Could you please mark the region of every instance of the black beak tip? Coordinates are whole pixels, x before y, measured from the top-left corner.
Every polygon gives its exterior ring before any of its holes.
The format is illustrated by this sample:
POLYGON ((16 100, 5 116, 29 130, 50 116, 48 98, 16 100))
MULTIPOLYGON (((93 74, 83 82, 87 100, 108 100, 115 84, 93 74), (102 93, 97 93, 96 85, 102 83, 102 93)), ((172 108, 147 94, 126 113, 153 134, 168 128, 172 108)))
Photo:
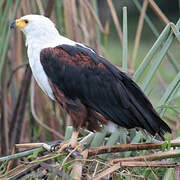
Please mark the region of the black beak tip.
POLYGON ((16 27, 16 21, 13 21, 10 26, 10 29, 12 29, 16 27))

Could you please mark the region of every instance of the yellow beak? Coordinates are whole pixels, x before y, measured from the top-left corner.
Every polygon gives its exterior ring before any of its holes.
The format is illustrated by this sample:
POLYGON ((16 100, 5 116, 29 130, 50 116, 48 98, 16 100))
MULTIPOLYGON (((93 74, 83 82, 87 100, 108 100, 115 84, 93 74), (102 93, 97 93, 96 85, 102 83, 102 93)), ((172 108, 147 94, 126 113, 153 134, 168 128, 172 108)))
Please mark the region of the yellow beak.
POLYGON ((14 21, 13 21, 10 26, 11 29, 17 27, 19 29, 23 28, 28 24, 24 21, 26 20, 18 19, 14 21))

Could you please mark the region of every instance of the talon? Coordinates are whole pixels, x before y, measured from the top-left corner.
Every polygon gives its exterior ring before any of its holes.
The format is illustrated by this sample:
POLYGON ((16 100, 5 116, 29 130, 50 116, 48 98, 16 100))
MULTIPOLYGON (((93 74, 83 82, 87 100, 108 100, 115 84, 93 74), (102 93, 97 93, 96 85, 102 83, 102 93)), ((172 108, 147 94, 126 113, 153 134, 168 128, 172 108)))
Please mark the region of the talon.
POLYGON ((71 148, 72 150, 73 147, 70 141, 66 142, 63 142, 60 146, 59 150, 58 151, 59 153, 63 152, 66 148, 71 148))
POLYGON ((51 144, 50 150, 51 152, 55 152, 56 151, 58 146, 60 146, 61 142, 58 142, 56 143, 52 145, 51 144))
POLYGON ((77 139, 79 131, 78 133, 78 131, 74 131, 70 140, 66 142, 61 143, 60 145, 60 149, 57 151, 60 153, 65 149, 69 147, 69 148, 73 149, 77 147, 78 143, 77 139))
POLYGON ((90 144, 86 144, 85 143, 84 148, 83 150, 88 149, 90 148, 90 144))

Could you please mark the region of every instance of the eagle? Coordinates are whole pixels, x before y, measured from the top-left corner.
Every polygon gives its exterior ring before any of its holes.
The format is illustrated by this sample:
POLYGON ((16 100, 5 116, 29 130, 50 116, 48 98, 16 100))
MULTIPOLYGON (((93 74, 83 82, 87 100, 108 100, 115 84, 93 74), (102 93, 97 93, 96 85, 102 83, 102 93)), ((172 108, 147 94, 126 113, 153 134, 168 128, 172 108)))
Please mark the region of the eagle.
POLYGON ((128 129, 135 128, 140 128, 145 130, 153 136, 159 136, 163 141, 165 132, 171 133, 171 129, 169 127, 159 116, 146 96, 134 81, 110 62, 100 55, 93 49, 81 43, 76 42, 60 35, 53 22, 48 18, 44 16, 30 14, 17 19, 11 23, 10 28, 18 28, 25 34, 26 38, 27 53, 32 73, 39 86, 51 99, 55 101, 70 115, 73 128, 73 134, 67 145, 73 147, 77 146, 78 141, 77 140, 80 128, 86 128, 91 131, 99 131, 103 125, 109 125, 114 124, 128 129))

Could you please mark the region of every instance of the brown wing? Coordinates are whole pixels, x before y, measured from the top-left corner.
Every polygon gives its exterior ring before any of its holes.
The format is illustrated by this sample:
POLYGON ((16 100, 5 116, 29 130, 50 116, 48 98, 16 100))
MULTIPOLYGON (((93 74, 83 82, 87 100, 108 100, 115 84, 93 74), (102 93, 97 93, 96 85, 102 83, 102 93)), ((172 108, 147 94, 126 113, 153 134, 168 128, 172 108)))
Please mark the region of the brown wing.
POLYGON ((73 102, 80 102, 84 106, 99 113, 104 117, 123 127, 128 128, 140 127, 145 129, 153 135, 157 133, 163 138, 163 135, 165 131, 171 132, 171 131, 167 124, 163 122, 154 109, 149 101, 137 85, 126 75, 109 62, 89 48, 78 45, 74 46, 66 45, 61 45, 54 48, 47 48, 42 50, 40 59, 44 69, 48 77, 57 88, 62 91, 66 98, 73 102))

